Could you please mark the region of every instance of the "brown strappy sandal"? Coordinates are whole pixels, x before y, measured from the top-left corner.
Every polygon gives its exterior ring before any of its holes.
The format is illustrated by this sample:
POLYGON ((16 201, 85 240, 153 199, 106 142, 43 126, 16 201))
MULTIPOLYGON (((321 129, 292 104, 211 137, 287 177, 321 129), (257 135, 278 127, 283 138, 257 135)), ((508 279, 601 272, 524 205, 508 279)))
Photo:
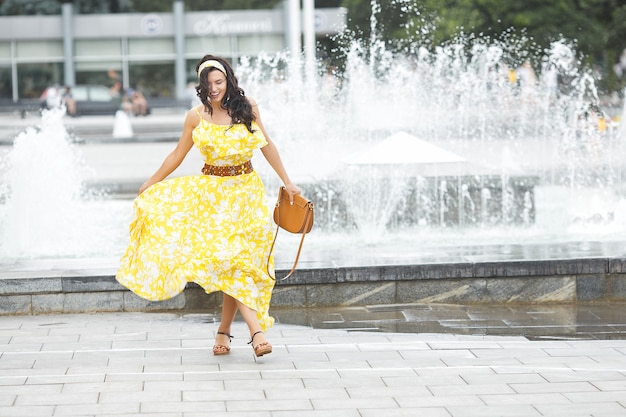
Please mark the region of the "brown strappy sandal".
POLYGON ((260 357, 266 354, 268 354, 272 352, 272 345, 268 342, 263 342, 255 346, 253 345, 253 341, 255 336, 260 333, 264 334, 264 332, 262 331, 257 331, 251 336, 251 340, 247 343, 251 345, 252 345, 256 357, 260 357))
MULTIPOLYGON (((230 353, 230 346, 228 345, 221 345, 215 344, 213 347, 213 353, 215 356, 226 355, 230 353)), ((223 335, 228 337, 229 339, 229 344, 231 343, 230 342, 233 338, 233 336, 227 333, 218 331, 216 335, 223 335)))

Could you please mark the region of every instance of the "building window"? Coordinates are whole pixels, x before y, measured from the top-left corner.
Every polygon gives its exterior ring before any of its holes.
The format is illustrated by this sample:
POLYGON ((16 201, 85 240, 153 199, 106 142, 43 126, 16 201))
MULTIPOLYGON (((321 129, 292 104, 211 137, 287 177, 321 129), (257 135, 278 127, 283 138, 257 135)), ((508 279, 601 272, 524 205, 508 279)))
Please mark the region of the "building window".
POLYGON ((8 65, 0 64, 0 99, 6 99, 11 98, 13 94, 12 81, 11 67, 8 65))
POLYGON ((242 55, 255 55, 261 52, 269 53, 273 53, 284 50, 284 37, 280 35, 253 35, 255 36, 246 35, 238 37, 238 53, 242 55))
POLYGON ((5 61, 5 60, 10 62, 11 58, 11 44, 8 42, 0 42, 0 62, 5 61))
POLYGON ((129 58, 132 59, 136 58, 147 59, 162 59, 165 57, 174 57, 175 53, 174 40, 170 38, 151 38, 145 39, 142 38, 138 39, 129 39, 128 43, 129 47, 129 58))
POLYGON ((87 84, 103 85, 111 88, 115 82, 117 78, 121 79, 118 72, 121 72, 122 66, 120 61, 115 61, 110 61, 77 62, 75 66, 76 72, 76 82, 78 85, 87 84))
POLYGON ((29 60, 36 59, 36 63, 41 63, 44 58, 56 58, 62 60, 63 58, 63 44, 61 40, 57 41, 48 41, 43 40, 39 41, 17 41, 17 58, 23 60, 29 60))
POLYGON ((173 61, 163 61, 137 62, 131 62, 129 66, 129 78, 130 88, 136 89, 142 91, 145 97, 176 97, 175 84, 175 66, 173 61))
POLYGON ((229 36, 204 36, 202 37, 195 37, 187 38, 185 44, 185 53, 187 57, 193 56, 197 56, 196 62, 206 54, 211 54, 226 57, 232 55, 232 38, 229 36))
POLYGON ((110 57, 113 59, 120 59, 121 55, 121 43, 120 39, 110 40, 97 40, 92 39, 88 40, 76 40, 74 44, 75 48, 75 56, 77 60, 84 57, 97 57, 100 61, 105 57, 110 57))
POLYGON ((18 64, 18 90, 20 98, 39 98, 43 92, 48 86, 55 85, 62 85, 64 78, 63 63, 48 63, 45 65, 38 64, 18 64))

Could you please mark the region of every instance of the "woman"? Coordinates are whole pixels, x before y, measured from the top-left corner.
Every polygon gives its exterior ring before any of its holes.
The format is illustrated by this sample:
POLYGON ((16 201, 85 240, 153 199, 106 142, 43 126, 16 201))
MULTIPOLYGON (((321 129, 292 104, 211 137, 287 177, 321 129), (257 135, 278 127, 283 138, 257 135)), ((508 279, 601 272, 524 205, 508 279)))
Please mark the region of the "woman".
MULTIPOLYGON (((274 323, 268 312, 274 280, 267 272, 267 262, 273 235, 264 186, 249 160, 258 147, 284 184, 291 199, 301 191, 290 180, 276 147, 265 131, 256 102, 244 94, 230 65, 222 58, 206 54, 196 66, 199 82, 196 91, 202 103, 187 113, 182 134, 175 149, 166 157, 161 166, 140 188, 134 204, 135 216, 131 224, 131 239, 116 277, 119 282, 140 296, 150 300, 170 299, 183 291, 187 282, 195 281, 208 293, 218 291, 223 293, 222 319, 217 332, 213 354, 222 355, 230 353, 230 328, 238 309, 249 328, 252 347, 257 357, 272 352, 272 347, 263 334, 274 323), (198 147, 206 162, 201 175, 164 179, 178 167, 194 144, 198 147)), ((273 270, 273 259, 269 258, 270 270, 273 270)))

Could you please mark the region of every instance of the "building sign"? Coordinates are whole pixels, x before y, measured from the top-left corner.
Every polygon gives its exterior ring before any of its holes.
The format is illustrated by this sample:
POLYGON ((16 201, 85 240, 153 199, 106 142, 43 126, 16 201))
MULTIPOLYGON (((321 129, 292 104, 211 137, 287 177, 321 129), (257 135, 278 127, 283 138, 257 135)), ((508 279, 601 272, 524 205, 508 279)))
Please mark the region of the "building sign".
POLYGON ((315 30, 320 30, 326 23, 326 21, 325 16, 318 12, 317 11, 314 15, 314 26, 315 30))
POLYGON ((206 35, 213 34, 220 35, 233 34, 264 33, 273 32, 274 30, 272 22, 270 18, 256 20, 244 21, 240 19, 232 20, 230 14, 207 14, 204 18, 196 22, 193 27, 195 35, 206 35))
POLYGON ((160 33, 163 27, 163 23, 161 17, 155 14, 148 14, 143 17, 141 21, 141 29, 142 33, 151 35, 160 33))

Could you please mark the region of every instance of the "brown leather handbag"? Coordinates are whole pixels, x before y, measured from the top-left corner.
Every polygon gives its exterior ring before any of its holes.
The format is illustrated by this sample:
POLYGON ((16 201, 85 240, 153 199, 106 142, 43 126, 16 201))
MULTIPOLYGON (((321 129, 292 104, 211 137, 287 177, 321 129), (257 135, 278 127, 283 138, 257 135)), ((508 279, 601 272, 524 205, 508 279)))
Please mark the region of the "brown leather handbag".
POLYGON ((305 235, 312 230, 314 219, 314 203, 300 195, 295 194, 293 204, 290 203, 289 196, 284 186, 280 186, 278 197, 274 210, 273 219, 277 226, 276 231, 268 257, 268 275, 272 276, 269 272, 269 256, 271 256, 278 233, 281 228, 291 233, 298 234, 302 234, 295 261, 291 270, 282 280, 289 278, 295 271, 301 251, 305 235))

